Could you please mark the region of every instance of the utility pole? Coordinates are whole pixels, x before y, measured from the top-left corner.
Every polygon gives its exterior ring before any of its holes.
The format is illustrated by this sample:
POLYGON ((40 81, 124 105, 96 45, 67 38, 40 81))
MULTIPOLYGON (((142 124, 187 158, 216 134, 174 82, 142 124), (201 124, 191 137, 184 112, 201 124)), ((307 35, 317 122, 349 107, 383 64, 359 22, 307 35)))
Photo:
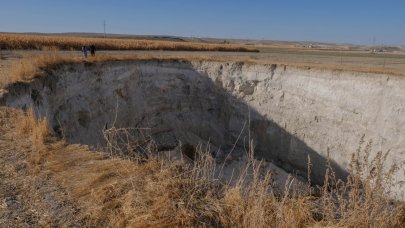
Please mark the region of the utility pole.
POLYGON ((104 38, 106 38, 106 23, 105 19, 103 23, 104 33, 104 38))
POLYGON ((375 44, 376 42, 376 38, 374 35, 373 37, 371 51, 371 53, 375 53, 377 51, 376 48, 375 44))

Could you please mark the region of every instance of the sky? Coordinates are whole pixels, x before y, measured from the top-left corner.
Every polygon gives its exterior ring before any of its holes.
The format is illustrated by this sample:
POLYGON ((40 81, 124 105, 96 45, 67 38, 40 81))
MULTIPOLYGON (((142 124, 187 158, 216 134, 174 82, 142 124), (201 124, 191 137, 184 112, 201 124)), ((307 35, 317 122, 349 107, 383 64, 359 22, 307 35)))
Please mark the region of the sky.
POLYGON ((314 41, 361 44, 405 45, 405 1, 401 0, 280 0, 276 1, 268 0, 114 0, 0 0, 0 32, 36 32, 51 33, 74 32, 88 32, 103 33, 103 23, 105 19, 107 33, 147 35, 171 35, 193 37, 205 37, 302 41, 314 41))

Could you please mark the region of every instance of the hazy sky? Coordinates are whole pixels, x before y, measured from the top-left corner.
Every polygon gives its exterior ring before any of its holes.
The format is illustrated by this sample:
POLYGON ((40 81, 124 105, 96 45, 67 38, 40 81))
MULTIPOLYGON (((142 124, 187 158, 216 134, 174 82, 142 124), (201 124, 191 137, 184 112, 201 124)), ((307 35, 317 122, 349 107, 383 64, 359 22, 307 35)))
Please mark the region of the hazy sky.
POLYGON ((172 35, 202 37, 244 38, 280 40, 306 40, 331 42, 372 44, 374 36, 377 44, 400 44, 405 45, 405 1, 401 0, 280 0, 276 1, 266 0, 120 0, 113 1, 99 0, 0 0, 0 32, 48 32, 52 33, 67 32, 103 32, 103 19, 107 21, 107 33, 154 35, 172 35))

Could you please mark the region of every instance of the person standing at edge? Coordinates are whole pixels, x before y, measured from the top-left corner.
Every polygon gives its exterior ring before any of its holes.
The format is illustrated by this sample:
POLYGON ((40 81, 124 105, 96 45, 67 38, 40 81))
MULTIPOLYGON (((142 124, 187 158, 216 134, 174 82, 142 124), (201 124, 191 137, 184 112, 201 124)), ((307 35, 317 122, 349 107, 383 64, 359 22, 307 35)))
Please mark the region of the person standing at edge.
POLYGON ((82 51, 85 59, 86 57, 87 59, 87 55, 88 47, 84 45, 83 47, 82 45, 82 51))
POLYGON ((90 48, 91 56, 93 56, 94 58, 96 49, 95 45, 91 45, 90 48))

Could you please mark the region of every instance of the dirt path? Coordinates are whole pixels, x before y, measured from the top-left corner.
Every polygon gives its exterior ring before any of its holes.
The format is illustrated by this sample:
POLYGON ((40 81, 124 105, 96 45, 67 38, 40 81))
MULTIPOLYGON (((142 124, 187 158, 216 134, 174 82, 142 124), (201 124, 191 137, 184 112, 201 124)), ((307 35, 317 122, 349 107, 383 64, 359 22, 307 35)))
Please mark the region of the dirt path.
POLYGON ((79 208, 71 202, 66 192, 43 170, 35 171, 27 161, 27 157, 32 150, 29 138, 23 137, 16 131, 16 117, 20 111, 2 107, 0 110, 0 208, 0 227, 47 227, 52 226, 75 227, 83 225, 85 221, 79 218, 79 208))

